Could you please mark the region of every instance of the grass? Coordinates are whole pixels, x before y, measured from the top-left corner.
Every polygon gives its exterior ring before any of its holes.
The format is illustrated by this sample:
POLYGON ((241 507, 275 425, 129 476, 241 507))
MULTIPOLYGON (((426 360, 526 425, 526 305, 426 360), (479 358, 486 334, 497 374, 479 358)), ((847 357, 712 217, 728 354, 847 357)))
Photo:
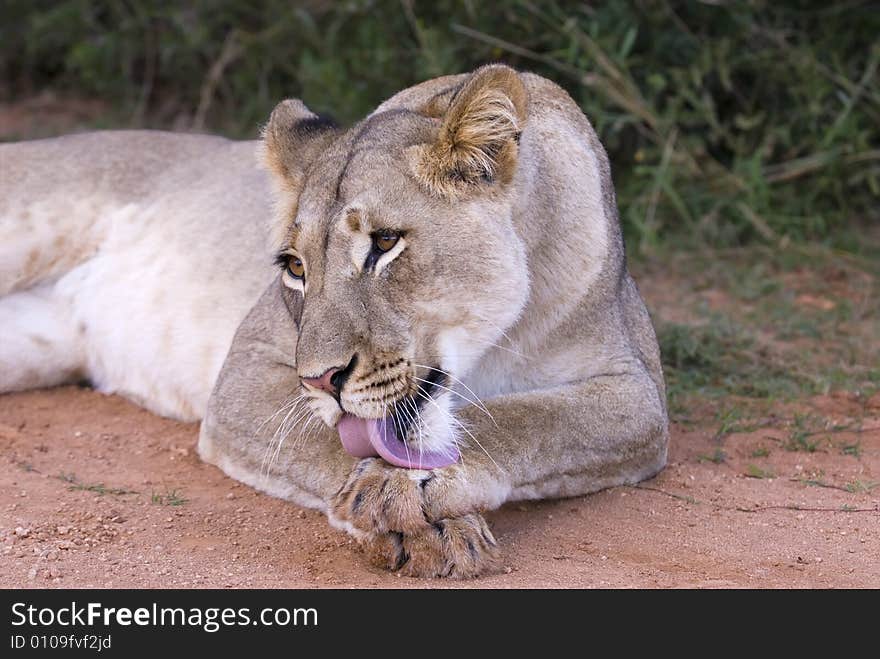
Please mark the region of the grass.
POLYGON ((832 486, 820 479, 812 478, 798 478, 793 480, 802 484, 812 487, 830 488, 836 486, 832 486))
MULTIPOLYGON (((70 486, 67 488, 72 491, 85 491, 95 493, 101 496, 106 495, 122 496, 125 495, 138 494, 138 491, 130 490, 123 488, 118 488, 108 487, 102 483, 87 484, 82 482, 72 473, 61 473, 55 477, 70 486)), ((181 506, 188 502, 177 489, 166 489, 166 491, 161 493, 152 492, 151 497, 151 503, 158 505, 177 506, 181 506)))
POLYGON ((710 462, 714 464, 721 464, 725 462, 727 458, 726 454, 721 448, 716 448, 711 455, 699 455, 697 458, 698 462, 710 462))
POLYGON ((766 470, 753 464, 748 464, 744 475, 749 478, 762 479, 771 479, 775 477, 775 473, 770 470, 766 470))
POLYGON ((184 498, 180 492, 176 489, 171 489, 161 493, 153 493, 151 496, 151 502, 156 505, 175 506, 180 506, 187 503, 188 499, 184 498))
MULTIPOLYGON (((707 250, 688 254, 668 251, 654 259, 635 259, 631 265, 639 281, 659 278, 665 290, 676 290, 676 298, 668 308, 655 302, 654 317, 666 376, 670 410, 675 418, 686 418, 695 407, 708 405, 718 422, 717 441, 732 433, 756 430, 756 410, 767 411, 773 404, 841 390, 860 392, 868 398, 880 385, 880 362, 874 345, 880 332, 880 261, 856 259, 831 248, 817 246, 769 250, 762 246, 729 250, 707 250)), ((823 420, 796 417, 785 445, 789 450, 816 451, 825 435, 847 429, 826 425, 823 420)), ((866 233, 862 241, 870 251, 880 242, 880 233, 866 233)), ((649 284, 643 287, 650 301, 652 291, 649 284)), ((854 455, 860 450, 855 445, 847 451, 854 455)))
POLYGON ((134 494, 138 494, 137 491, 121 488, 108 487, 102 483, 87 484, 82 482, 72 473, 62 473, 55 477, 61 481, 69 484, 68 490, 73 491, 85 491, 94 493, 101 496, 108 495, 121 496, 134 494))
POLYGON ((792 451, 800 451, 812 453, 818 449, 823 438, 813 439, 820 431, 812 430, 820 420, 810 415, 795 414, 793 422, 794 427, 791 431, 787 440, 783 443, 783 447, 787 450, 792 451))
POLYGON ((352 0, 344 3, 261 0, 179 4, 149 0, 109 3, 72 0, 26 2, 4 2, 0 19, 0 101, 33 95, 45 89, 103 100, 110 110, 100 127, 170 127, 254 137, 278 100, 293 95, 347 123, 357 120, 394 92, 422 80, 499 60, 545 75, 563 86, 591 119, 611 157, 624 227, 632 249, 647 253, 669 243, 729 246, 823 240, 861 252, 859 241, 846 242, 844 229, 877 217, 876 197, 880 192, 880 41, 880 15, 869 0, 834 3, 673 2, 585 3, 503 0, 491 3, 352 0))
POLYGON ((866 481, 856 480, 848 483, 844 486, 846 490, 851 493, 866 493, 870 492, 877 487, 880 486, 880 482, 876 481, 866 481))
POLYGON ((862 493, 869 493, 878 486, 880 482, 874 481, 869 481, 855 480, 842 485, 829 484, 820 478, 805 478, 796 478, 791 480, 812 487, 816 487, 839 490, 853 494, 862 493))
POLYGON ((727 390, 732 393, 739 388, 739 384, 749 380, 748 365, 743 359, 753 344, 752 339, 726 319, 716 314, 708 318, 706 324, 696 325, 673 323, 665 323, 658 328, 658 336, 668 381, 668 393, 674 407, 681 393, 699 390, 704 391, 709 395, 727 390))

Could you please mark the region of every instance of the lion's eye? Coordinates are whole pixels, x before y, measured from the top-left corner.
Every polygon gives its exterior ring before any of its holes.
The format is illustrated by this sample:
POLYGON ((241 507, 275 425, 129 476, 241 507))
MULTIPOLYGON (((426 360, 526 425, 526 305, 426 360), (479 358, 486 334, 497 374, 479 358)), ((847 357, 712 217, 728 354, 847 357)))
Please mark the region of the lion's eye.
POLYGON ((400 234, 396 232, 388 230, 382 230, 373 234, 373 242, 374 248, 381 252, 388 252, 396 245, 400 238, 400 234))
POLYGON ((290 276, 297 279, 302 279, 304 276, 304 265, 301 259, 292 255, 288 260, 287 267, 287 271, 290 276))

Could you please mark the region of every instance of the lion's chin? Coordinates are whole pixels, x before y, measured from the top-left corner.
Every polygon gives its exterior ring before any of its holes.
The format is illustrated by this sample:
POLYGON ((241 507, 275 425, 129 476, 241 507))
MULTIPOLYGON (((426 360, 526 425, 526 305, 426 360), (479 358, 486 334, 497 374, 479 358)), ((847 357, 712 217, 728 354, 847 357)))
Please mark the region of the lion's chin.
POLYGON ((343 446, 347 452, 356 457, 381 457, 390 464, 403 468, 418 469, 434 469, 448 466, 457 462, 460 458, 459 449, 453 445, 448 450, 428 451, 407 444, 399 438, 394 423, 389 419, 364 419, 345 412, 339 421, 337 428, 343 446))

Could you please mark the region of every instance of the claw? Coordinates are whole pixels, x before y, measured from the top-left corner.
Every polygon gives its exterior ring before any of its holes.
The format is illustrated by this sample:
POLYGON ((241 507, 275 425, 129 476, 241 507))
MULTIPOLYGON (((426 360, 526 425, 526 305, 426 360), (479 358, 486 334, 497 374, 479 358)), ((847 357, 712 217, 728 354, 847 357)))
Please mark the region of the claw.
POLYGON ((434 523, 429 530, 415 533, 396 533, 380 534, 369 539, 363 545, 373 563, 406 576, 426 578, 443 577, 461 579, 473 578, 497 571, 500 565, 497 547, 484 521, 479 515, 468 515, 461 518, 443 520, 434 523))

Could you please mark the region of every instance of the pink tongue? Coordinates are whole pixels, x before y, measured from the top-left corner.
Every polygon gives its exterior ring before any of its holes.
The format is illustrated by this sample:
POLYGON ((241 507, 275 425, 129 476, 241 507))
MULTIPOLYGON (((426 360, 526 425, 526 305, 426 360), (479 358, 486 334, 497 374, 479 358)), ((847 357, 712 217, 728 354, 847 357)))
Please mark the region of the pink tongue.
POLYGON ((345 413, 338 423, 337 429, 343 446, 347 452, 356 457, 367 457, 380 456, 392 465, 406 468, 429 469, 441 468, 457 462, 460 456, 458 449, 453 447, 449 452, 434 451, 420 451, 417 446, 409 446, 399 439, 393 423, 385 419, 364 419, 345 413))
POLYGON ((371 444, 369 438, 369 434, 367 426, 368 420, 359 418, 345 412, 338 423, 337 428, 343 446, 350 455, 361 458, 377 456, 378 454, 371 444))

